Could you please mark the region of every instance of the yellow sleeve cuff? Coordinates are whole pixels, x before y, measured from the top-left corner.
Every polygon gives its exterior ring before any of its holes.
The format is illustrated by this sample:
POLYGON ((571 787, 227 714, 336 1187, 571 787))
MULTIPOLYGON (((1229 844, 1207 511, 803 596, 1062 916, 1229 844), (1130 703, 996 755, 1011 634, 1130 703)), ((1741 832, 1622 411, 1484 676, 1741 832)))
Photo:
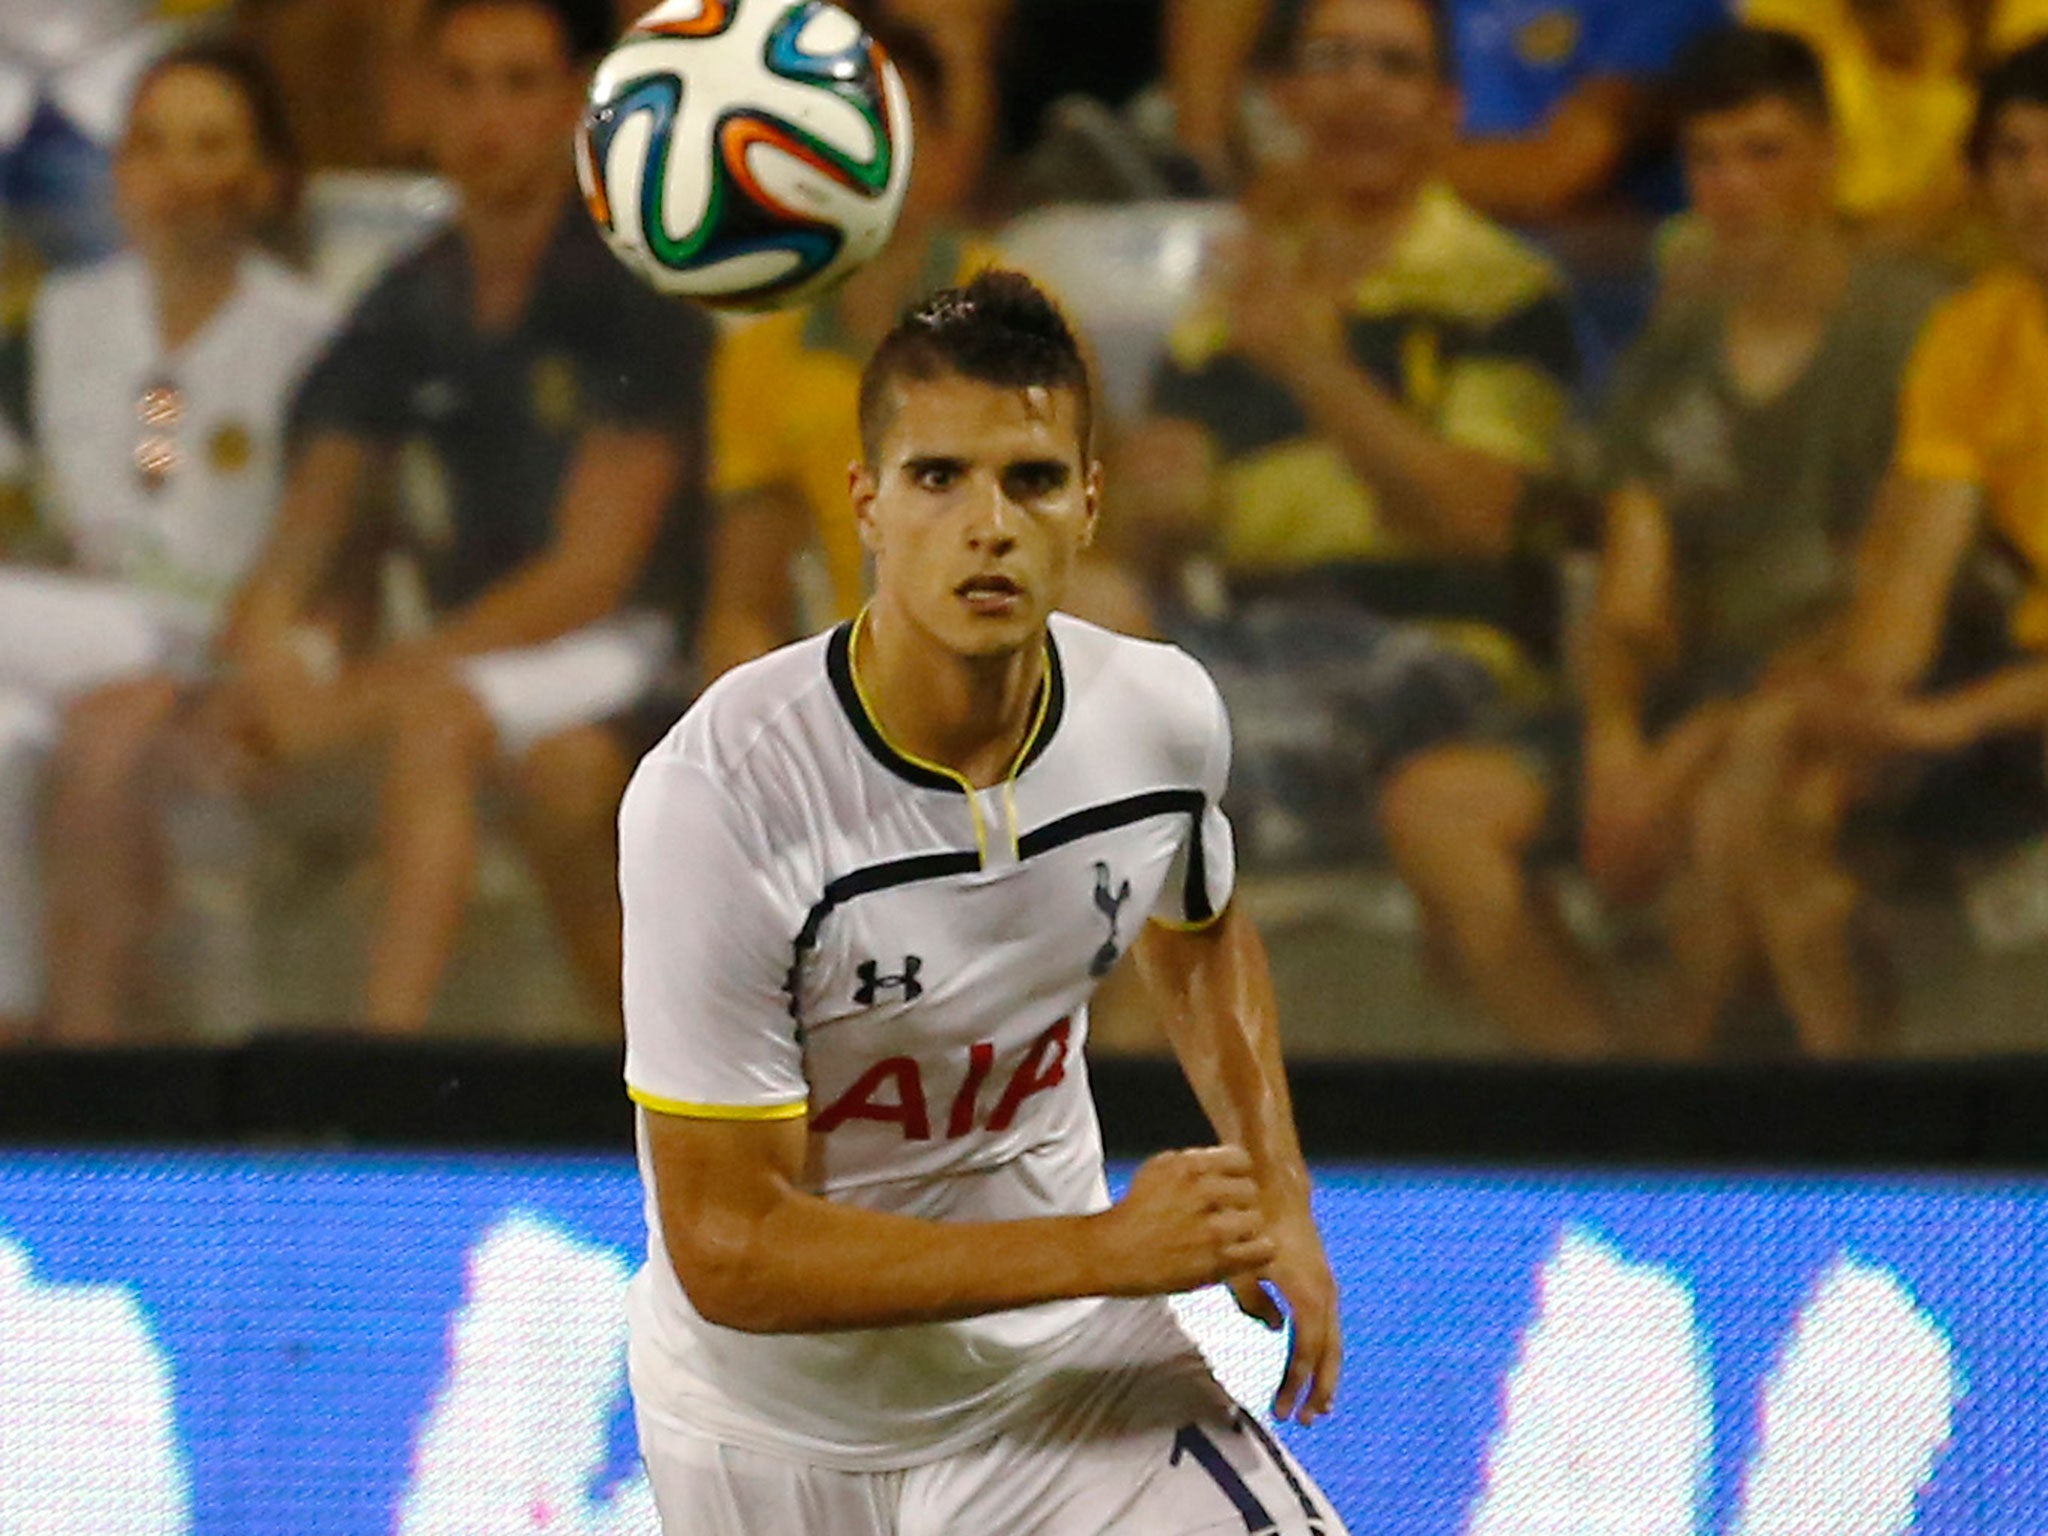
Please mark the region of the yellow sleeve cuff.
POLYGON ((783 1104, 755 1105, 707 1104, 663 1098, 628 1084, 628 1097, 636 1104, 655 1112, 680 1118, 730 1122, 775 1122, 801 1118, 808 1114, 808 1099, 783 1104))

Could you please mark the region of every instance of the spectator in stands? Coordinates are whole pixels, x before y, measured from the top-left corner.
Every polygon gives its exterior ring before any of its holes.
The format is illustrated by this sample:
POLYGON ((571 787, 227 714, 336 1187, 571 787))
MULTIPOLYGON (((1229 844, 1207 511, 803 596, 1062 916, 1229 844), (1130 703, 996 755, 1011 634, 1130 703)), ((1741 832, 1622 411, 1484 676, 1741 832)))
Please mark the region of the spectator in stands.
POLYGON ((1752 25, 1788 30, 1807 40, 1822 59, 1836 116, 1840 158, 1839 197, 1843 213, 1859 222, 1910 239, 1938 234, 1961 212, 1967 192, 1963 150, 1973 111, 1972 61, 1979 55, 1999 56, 2048 29, 2048 5, 2040 0, 1743 0, 1743 18, 1752 25))
MULTIPOLYGON (((1650 87, 1688 39, 1725 18, 1726 0, 1438 0, 1463 104, 1462 134, 1445 167, 1451 182, 1475 208, 1514 223, 1542 223, 1583 211, 1620 187, 1632 196, 1670 202, 1677 191, 1641 162, 1659 136, 1650 87)), ((1167 10, 1166 81, 1180 143, 1211 175, 1228 175, 1238 123, 1243 75, 1258 47, 1262 20, 1282 24, 1305 0, 1176 0, 1167 10)))
POLYGON ((1558 273, 1539 255, 1465 206, 1440 178, 1457 111, 1434 8, 1422 0, 1313 0, 1277 38, 1275 93, 1307 143, 1298 178, 1261 190, 1228 278, 1179 325, 1153 392, 1154 419, 1133 430, 1114 476, 1131 547, 1149 556, 1168 632, 1205 659, 1230 697, 1238 734, 1239 826, 1252 858, 1343 857, 1373 843, 1368 785, 1418 754, 1516 709, 1534 679, 1526 656, 1501 630, 1524 481, 1549 467, 1576 368, 1571 318, 1558 273))
POLYGON ((1928 323, 1910 363, 1893 474, 1859 562, 1857 590, 1840 665, 1843 676, 1820 715, 1821 735, 1887 751, 1949 752, 2001 732, 2039 733, 2048 713, 2042 656, 2048 649, 2048 39, 2029 44, 1984 74, 1970 146, 1971 158, 2006 240, 2008 258, 1943 307, 1928 323), (2010 615, 2010 643, 2026 661, 1958 692, 1925 697, 1913 691, 1934 660, 1963 559, 1986 534, 2014 554, 2025 576, 2024 593, 2010 615))
POLYGON ((120 133, 124 108, 144 68, 174 40, 173 24, 223 8, 217 0, 0 0, 0 204, 6 210, 10 238, 22 238, 46 264, 63 265, 108 256, 121 239, 109 178, 111 149, 120 133))
MULTIPOLYGON (((1712 281, 1698 300, 1666 308, 1621 363, 1600 435, 1600 482, 1607 499, 1600 588, 1585 655, 1583 837, 1587 869, 1617 902, 1667 896, 1679 983, 1676 1032, 1687 1047, 1702 1047, 1731 991, 1766 961, 1812 1049, 1840 1052, 1854 1040, 1840 993, 1849 940, 1850 885, 1805 818, 1809 775, 1772 679, 1812 665, 1839 614, 1851 544, 1861 530, 1889 454, 1897 386, 1919 324, 1942 293, 1938 279, 1905 259, 1857 249, 1831 206, 1836 153, 1819 61, 1790 34, 1736 27, 1698 39, 1684 54, 1671 88, 1693 200, 1706 239, 1712 281)), ((1583 1035, 1600 1015, 1591 991, 1529 982, 1584 974, 1554 947, 1563 941, 1536 901, 1527 863, 1547 793, 1520 753, 1481 745, 1440 755, 1397 786, 1385 809, 1396 850, 1475 990, 1522 1036, 1571 1009, 1583 1035)))
POLYGON ((432 0, 423 38, 433 85, 433 159, 461 198, 455 225, 391 271, 357 308, 302 390, 295 422, 302 440, 273 543, 239 600, 229 641, 261 739, 287 760, 366 741, 387 750, 383 829, 384 903, 372 944, 364 1018, 378 1030, 409 1032, 425 1025, 465 912, 476 853, 478 794, 495 781, 511 790, 519 831, 580 973, 600 996, 615 996, 619 961, 611 821, 631 760, 613 720, 640 702, 663 676, 702 569, 694 510, 712 332, 698 311, 660 299, 609 255, 575 196, 565 147, 582 104, 586 62, 609 39, 609 18, 563 0, 432 0), (358 489, 400 448, 431 494, 415 496, 408 520, 430 617, 359 664, 325 656, 301 634, 312 596, 356 518, 358 489))
POLYGON ((1450 180, 1475 207, 1514 223, 1540 223, 1579 213, 1616 192, 1652 207, 1675 204, 1678 180, 1656 147, 1663 127, 1653 99, 1654 86, 1687 40, 1726 19, 1726 0, 1449 0, 1465 111, 1462 138, 1449 163, 1450 180))
POLYGON ((129 248, 115 258, 49 278, 33 313, 24 428, 39 461, 44 517, 68 571, 0 567, 0 802, 0 1014, 23 1018, 41 1008, 34 848, 45 757, 56 747, 47 803, 53 1032, 62 1040, 99 1043, 115 1037, 130 982, 126 961, 149 926, 159 863, 151 782, 172 740, 201 729, 194 704, 210 633, 264 541, 284 474, 286 405, 301 373, 332 328, 326 304, 261 245, 289 225, 297 167, 275 88, 252 62, 230 49, 196 44, 167 54, 142 77, 114 157, 114 177, 129 248))

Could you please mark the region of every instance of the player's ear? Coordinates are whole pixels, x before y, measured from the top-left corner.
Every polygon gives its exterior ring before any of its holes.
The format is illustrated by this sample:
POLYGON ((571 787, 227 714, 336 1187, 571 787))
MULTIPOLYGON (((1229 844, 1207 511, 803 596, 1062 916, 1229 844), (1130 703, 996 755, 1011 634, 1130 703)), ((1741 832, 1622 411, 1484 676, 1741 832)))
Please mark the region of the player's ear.
POLYGON ((862 544, 871 553, 878 551, 879 539, 872 513, 879 487, 877 477, 864 461, 856 460, 849 465, 849 483, 851 500, 862 544))
POLYGON ((1085 549, 1093 544, 1098 526, 1102 496, 1103 474, 1101 461, 1092 459, 1088 461, 1083 481, 1084 513, 1084 524, 1080 534, 1079 547, 1085 549))

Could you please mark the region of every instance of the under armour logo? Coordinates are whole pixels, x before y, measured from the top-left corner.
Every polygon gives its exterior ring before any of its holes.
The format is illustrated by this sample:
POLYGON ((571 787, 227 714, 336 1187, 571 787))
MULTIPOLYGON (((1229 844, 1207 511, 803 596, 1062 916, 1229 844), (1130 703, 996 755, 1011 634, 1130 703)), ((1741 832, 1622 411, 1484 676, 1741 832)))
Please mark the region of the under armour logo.
POLYGON ((873 1006, 882 992, 894 988, 901 988, 904 1002, 912 1001, 919 997, 924 989, 918 978, 922 965, 922 957, 912 954, 905 957, 901 971, 893 975, 880 975, 878 961, 871 959, 862 961, 856 969, 860 984, 854 995, 855 1004, 864 1007, 873 1006))
POLYGON ((1094 865, 1096 880, 1093 903, 1106 919, 1109 927, 1108 936, 1092 958, 1089 968, 1090 976, 1098 979, 1107 975, 1119 958, 1118 927, 1121 908, 1130 897, 1132 887, 1127 879, 1122 882, 1120 888, 1112 891, 1110 881, 1113 872, 1106 863, 1097 860, 1094 865))

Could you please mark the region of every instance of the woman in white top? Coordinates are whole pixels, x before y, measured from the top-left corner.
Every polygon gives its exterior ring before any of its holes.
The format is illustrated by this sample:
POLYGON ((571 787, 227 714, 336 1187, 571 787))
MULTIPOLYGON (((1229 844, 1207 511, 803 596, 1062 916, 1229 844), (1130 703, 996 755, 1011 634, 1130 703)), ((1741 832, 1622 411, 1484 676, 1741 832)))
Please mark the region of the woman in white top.
POLYGON ((202 43, 167 54, 141 77, 115 158, 115 189, 129 248, 109 261, 50 279, 33 314, 30 414, 44 516, 69 551, 64 572, 0 566, 0 1034, 44 1011, 46 1034, 69 1043, 118 1039, 135 957, 153 920, 160 858, 149 784, 169 748, 218 731, 199 704, 213 638, 232 592, 267 538, 283 478, 288 410, 298 380, 332 329, 335 316, 322 296, 261 248, 265 234, 287 226, 298 174, 280 102, 268 76, 235 49, 202 43), (41 841, 49 928, 39 945, 33 855, 41 841), (37 960, 45 946, 51 961, 46 1009, 37 960), (41 838, 31 809, 41 800, 41 838))

